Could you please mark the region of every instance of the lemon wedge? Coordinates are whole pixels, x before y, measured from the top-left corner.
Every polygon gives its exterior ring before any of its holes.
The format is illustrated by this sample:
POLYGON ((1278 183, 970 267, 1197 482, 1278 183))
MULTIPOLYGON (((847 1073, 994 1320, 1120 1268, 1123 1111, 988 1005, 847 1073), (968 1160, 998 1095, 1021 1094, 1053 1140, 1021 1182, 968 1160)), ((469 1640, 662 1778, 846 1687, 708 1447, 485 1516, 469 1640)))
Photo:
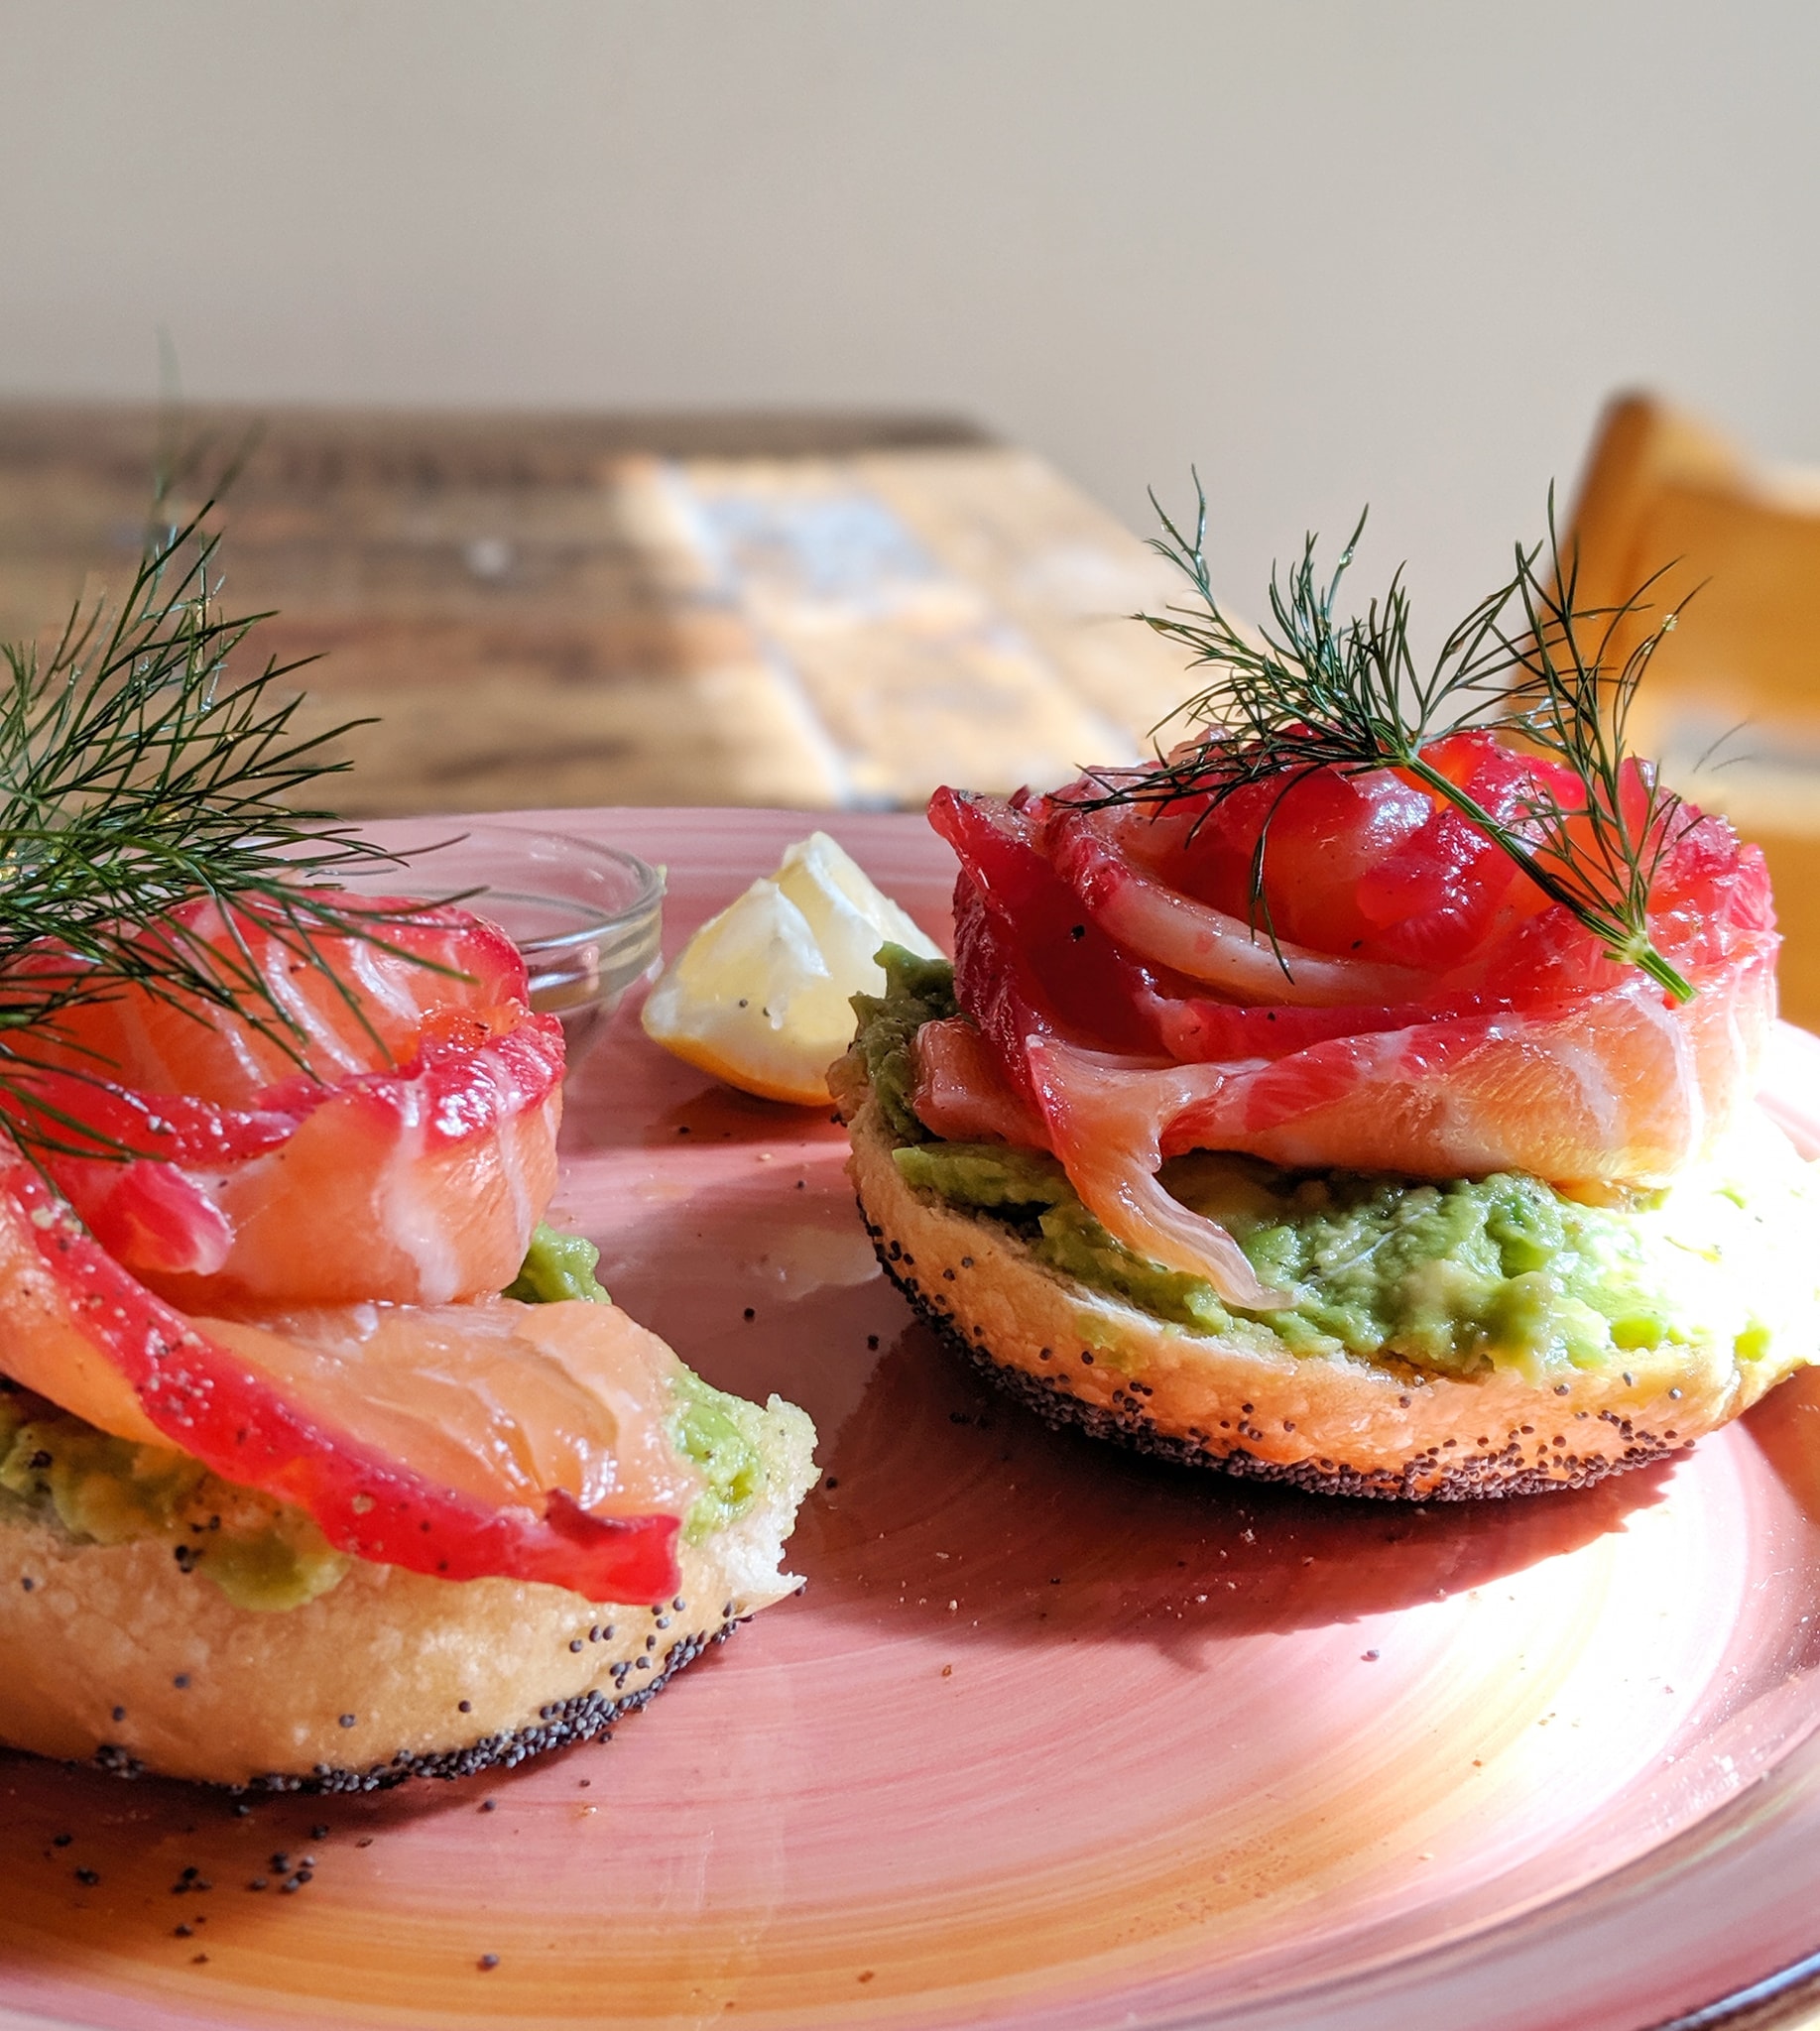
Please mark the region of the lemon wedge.
POLYGON ((761 1097, 804 1105, 825 1105, 830 1099, 826 1070, 849 1046, 856 1026, 849 997, 883 991, 884 977, 873 956, 887 940, 933 958, 938 948, 829 836, 817 832, 788 848, 776 873, 756 881, 734 903, 701 926, 654 988, 643 1010, 644 1030, 660 1045, 728 1084, 761 1097))

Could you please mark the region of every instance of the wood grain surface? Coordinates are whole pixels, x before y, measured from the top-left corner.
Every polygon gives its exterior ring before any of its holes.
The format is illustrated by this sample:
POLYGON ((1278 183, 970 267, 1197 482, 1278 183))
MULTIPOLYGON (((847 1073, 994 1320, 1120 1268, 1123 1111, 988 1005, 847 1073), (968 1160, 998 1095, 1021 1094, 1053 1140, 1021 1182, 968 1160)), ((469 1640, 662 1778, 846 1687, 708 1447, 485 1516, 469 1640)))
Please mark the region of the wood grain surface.
MULTIPOLYGON (((915 808, 944 779, 999 791, 1062 781, 1080 766, 1133 759, 1189 687, 1179 653, 1126 617, 1177 597, 1171 571, 1041 460, 952 418, 872 415, 579 416, 321 411, 201 413, 176 432, 208 472, 251 445, 223 512, 228 603, 276 613, 255 639, 280 658, 320 657, 305 674, 312 728, 364 721, 338 744, 355 769, 334 790, 341 809, 359 817, 554 804, 915 808)), ((1820 486, 1763 474, 1685 418, 1637 400, 1616 406, 1592 457, 1575 518, 1588 598, 1620 597, 1660 561, 1683 557, 1677 584, 1710 579, 1650 670, 1637 739, 1767 850, 1786 935, 1783 1012, 1820 1025, 1820 486), (1697 759, 1738 721, 1752 722, 1727 768, 1699 771, 1697 759)), ((151 409, 0 405, 0 640, 47 632, 78 597, 121 583, 138 553, 166 422, 151 409)))
MULTIPOLYGON (((1167 572, 1141 543, 1038 459, 949 419, 878 417, 629 418, 320 412, 194 416, 178 432, 206 475, 251 443, 223 510, 228 604, 277 612, 255 639, 279 657, 321 656, 306 677, 314 726, 370 718, 341 745, 357 766, 340 802, 358 816, 547 803, 913 807, 944 779, 1002 790, 1133 755, 1185 689, 1178 655, 1123 616, 1170 595, 1167 572)), ((76 597, 122 581, 138 553, 165 424, 149 410, 0 406, 0 633, 11 640, 56 626, 76 597)))

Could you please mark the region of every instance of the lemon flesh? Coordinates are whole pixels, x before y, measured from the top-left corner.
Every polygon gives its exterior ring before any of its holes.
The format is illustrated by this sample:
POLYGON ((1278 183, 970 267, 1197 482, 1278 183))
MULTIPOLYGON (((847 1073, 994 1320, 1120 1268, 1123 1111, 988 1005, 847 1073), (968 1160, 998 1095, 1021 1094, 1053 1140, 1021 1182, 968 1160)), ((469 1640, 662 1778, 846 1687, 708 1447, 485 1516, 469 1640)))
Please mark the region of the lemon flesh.
POLYGON ((884 975, 873 955, 888 941, 926 957, 937 957, 937 947, 829 836, 818 832, 789 847, 777 872, 755 882, 735 902, 700 927, 655 987, 642 1014, 645 1032, 670 1052, 740 1090, 774 1100, 816 1106, 828 1103, 827 1068, 846 1050, 856 1029, 850 997, 884 990, 884 975))

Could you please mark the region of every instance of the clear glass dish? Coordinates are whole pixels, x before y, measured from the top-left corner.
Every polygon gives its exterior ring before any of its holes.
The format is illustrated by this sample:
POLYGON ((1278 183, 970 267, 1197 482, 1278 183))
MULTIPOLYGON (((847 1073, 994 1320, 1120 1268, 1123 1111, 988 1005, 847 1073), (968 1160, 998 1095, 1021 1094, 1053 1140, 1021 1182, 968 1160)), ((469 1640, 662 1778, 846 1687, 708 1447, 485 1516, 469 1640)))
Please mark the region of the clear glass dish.
POLYGON ((565 1028, 571 1066, 590 1045, 629 988, 659 957, 666 873, 628 852, 571 835, 502 823, 441 824, 414 821, 371 826, 367 833, 398 857, 398 864, 381 864, 345 879, 347 886, 370 895, 405 895, 432 901, 455 900, 499 925, 520 949, 528 965, 533 1008, 556 1015, 565 1028))

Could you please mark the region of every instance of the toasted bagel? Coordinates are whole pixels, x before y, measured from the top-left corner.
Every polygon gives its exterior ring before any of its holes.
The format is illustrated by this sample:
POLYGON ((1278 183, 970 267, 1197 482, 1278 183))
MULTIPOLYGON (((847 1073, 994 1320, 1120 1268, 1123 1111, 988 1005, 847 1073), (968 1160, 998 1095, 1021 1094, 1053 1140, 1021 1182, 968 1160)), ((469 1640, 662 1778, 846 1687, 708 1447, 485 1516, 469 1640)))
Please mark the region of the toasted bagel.
POLYGON ((808 1418, 775 1399, 766 1425, 764 1489, 749 1510, 699 1543, 679 1545, 681 1585, 671 1601, 634 1606, 591 1604, 557 1587, 499 1579, 452 1582, 356 1560, 332 1591, 283 1613, 239 1608, 154 1536, 112 1546, 75 1541, 38 1510, 0 1497, 0 1740, 50 1756, 225 1785, 292 1791, 362 1791, 388 1787, 411 1775, 459 1776, 603 1733, 705 1648, 799 1584, 779 1568, 797 1505, 816 1478, 808 1418))
POLYGON ((1453 1500, 1574 1487, 1664 1457, 1732 1419, 1787 1372, 1717 1343, 1634 1357, 1542 1381, 1494 1361, 1466 1377, 1344 1354, 1293 1354, 1263 1333, 1207 1334, 1168 1324, 1038 1259, 1012 1223, 951 1205, 909 1184, 892 1158, 897 1138, 853 1059, 843 1091, 852 1112, 850 1176, 883 1268, 934 1331, 1044 1419, 1173 1460, 1345 1495, 1453 1500))

